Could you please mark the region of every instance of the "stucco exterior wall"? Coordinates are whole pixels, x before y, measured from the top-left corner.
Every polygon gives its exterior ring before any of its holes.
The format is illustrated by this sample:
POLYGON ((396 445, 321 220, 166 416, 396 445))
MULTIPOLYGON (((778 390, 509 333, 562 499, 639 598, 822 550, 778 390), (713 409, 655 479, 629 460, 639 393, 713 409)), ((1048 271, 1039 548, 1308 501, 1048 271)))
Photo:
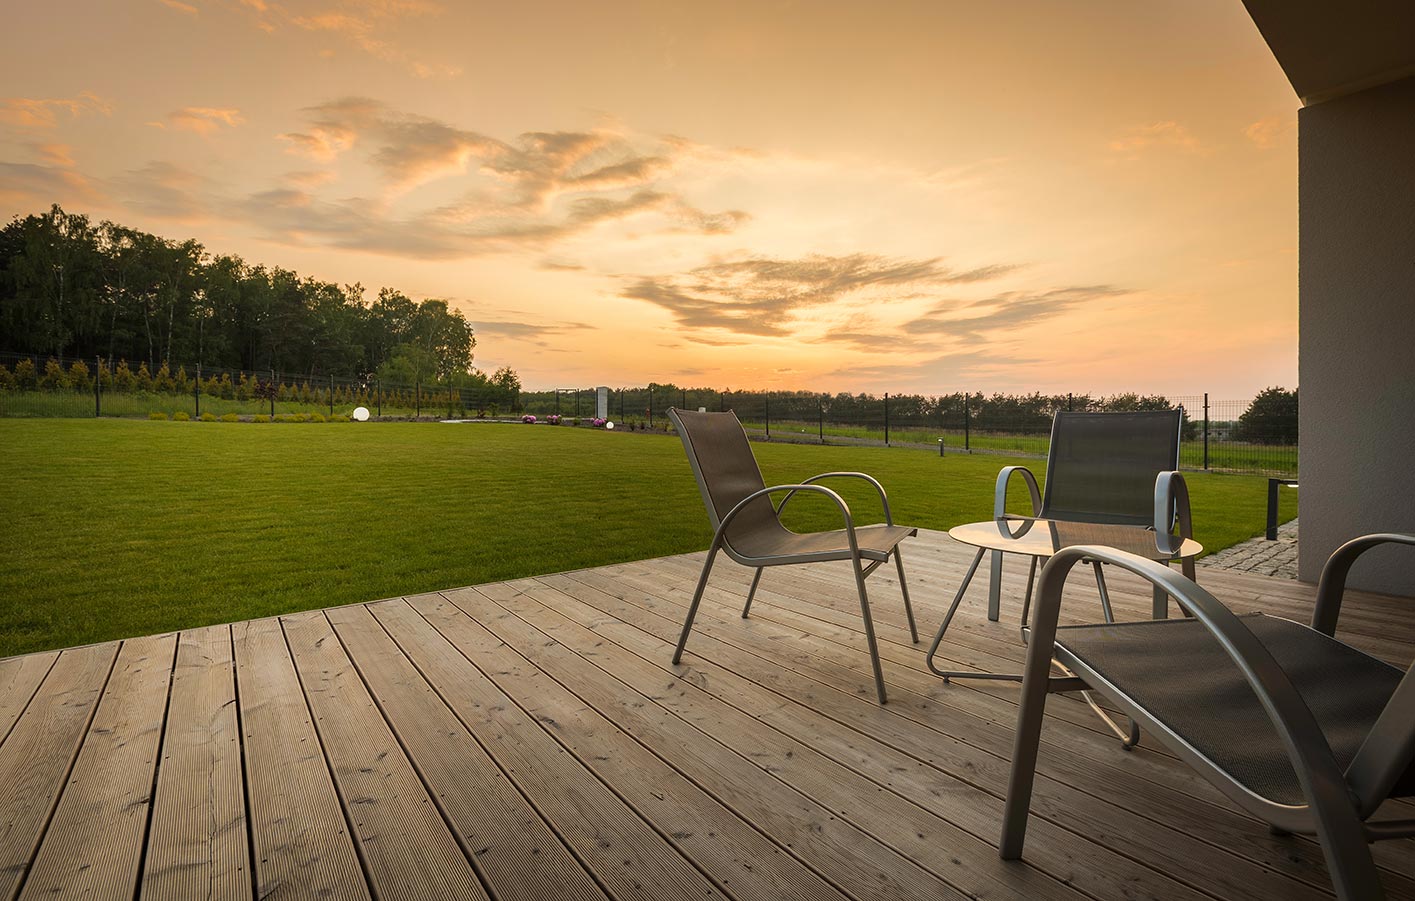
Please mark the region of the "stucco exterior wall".
MULTIPOLYGON (((1300 537, 1299 578, 1314 581, 1330 551, 1349 538, 1374 531, 1415 531, 1415 77, 1304 107, 1299 114, 1299 229, 1300 537)), ((1415 596, 1415 550, 1390 548, 1371 551, 1353 571, 1350 586, 1415 596)))

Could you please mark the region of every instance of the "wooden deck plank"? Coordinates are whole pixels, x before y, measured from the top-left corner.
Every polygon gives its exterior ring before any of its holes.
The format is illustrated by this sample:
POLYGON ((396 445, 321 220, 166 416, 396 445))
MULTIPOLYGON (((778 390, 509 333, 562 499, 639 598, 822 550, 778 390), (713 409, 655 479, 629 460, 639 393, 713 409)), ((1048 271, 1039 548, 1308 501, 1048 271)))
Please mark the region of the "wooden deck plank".
POLYGON ((0 745, 2 745, 59 656, 59 651, 47 652, 0 660, 0 745))
POLYGON ((142 901, 183 901, 187 899, 250 899, 253 895, 239 724, 237 714, 231 627, 217 626, 183 632, 179 639, 141 891, 142 901))
MULTIPOLYGON (((686 772, 735 798, 734 805, 741 815, 763 826, 782 820, 783 798, 799 803, 772 780, 819 804, 824 810, 839 813, 851 825, 887 844, 902 856, 925 867, 966 895, 1018 894, 1033 897, 1076 898, 1081 894, 1029 867, 1014 867, 1000 860, 992 847, 899 795, 879 791, 882 786, 720 702, 687 681, 676 678, 552 609, 558 592, 530 580, 478 589, 517 617, 575 654, 528 636, 515 644, 527 647, 544 669, 563 671, 563 681, 630 732, 660 749, 686 772), (626 694, 633 700, 636 693, 673 716, 660 714, 644 703, 616 701, 626 694), (736 760, 714 748, 717 742, 738 756, 736 760), (689 750, 709 766, 694 765, 689 750), (760 773, 743 772, 743 766, 759 768, 760 773), (607 681, 597 668, 620 682, 607 681), (647 712, 653 711, 652 722, 645 723, 647 712)), ((801 835, 799 830, 781 837, 799 852, 817 833, 801 835)), ((510 640, 501 630, 517 628, 503 617, 493 617, 493 628, 510 640)), ((818 720, 817 727, 832 725, 818 720)))
POLYGON ((0 898, 14 899, 28 871, 113 666, 119 647, 117 642, 63 651, 0 749, 0 898))
POLYGON ((131 899, 137 887, 177 640, 175 634, 124 641, 90 726, 19 898, 72 897, 131 899))
POLYGON ((350 661, 324 613, 314 612, 282 617, 282 625, 344 808, 366 865, 370 883, 379 899, 489 898, 484 887, 412 767, 350 661))
POLYGON ((482 657, 464 625, 474 625, 458 609, 438 596, 419 596, 403 602, 373 604, 370 608, 405 649, 463 723, 476 734, 525 795, 556 824, 558 831, 613 897, 621 899, 692 898, 716 899, 724 894, 596 774, 595 770, 552 736, 561 721, 541 721, 519 706, 480 668, 496 662, 482 657))
MULTIPOLYGON (((702 621, 694 639, 703 643, 693 666, 702 661, 720 665, 852 727, 859 733, 859 741, 878 741, 910 757, 928 762, 945 773, 967 774, 969 783, 999 800, 1004 797, 1011 747, 1011 727, 974 716, 940 716, 936 705, 927 718, 936 728, 923 728, 908 716, 907 706, 893 701, 881 709, 861 686, 868 688, 867 657, 859 651, 858 670, 830 658, 813 665, 820 652, 812 646, 814 636, 782 631, 766 637, 765 628, 745 629, 739 616, 734 618, 735 627, 715 627, 711 621, 702 621), (745 651, 715 637, 720 630, 750 649, 745 651)), ((1194 804, 1172 804, 1165 812, 1179 819, 1178 824, 1153 820, 1074 788, 1076 766, 1084 769, 1085 759, 1063 753, 1040 756, 1034 815, 1082 837, 1124 836, 1123 848, 1113 841, 1106 843, 1113 851, 1137 856, 1195 888, 1224 896, 1266 885, 1265 893, 1300 897, 1304 886, 1271 873, 1265 865, 1237 855, 1213 872, 1185 873, 1182 866, 1163 866, 1164 862, 1177 863, 1197 852, 1227 855, 1220 845, 1199 842, 1185 824, 1202 833, 1209 821, 1194 804)), ((676 618, 644 617, 623 606, 610 604, 613 615, 655 631, 666 642, 676 633, 676 618)), ((623 582, 584 572, 576 577, 600 581, 602 588, 623 591, 623 582)), ((1234 839, 1253 832, 1251 822, 1243 822, 1234 839)), ((1146 798, 1125 798, 1141 807, 1146 798)), ((1148 789, 1142 781, 1135 780, 1134 788, 1148 789)), ((1154 791, 1148 791, 1150 803, 1157 802, 1154 791)), ((831 651, 841 661, 850 655, 831 651)))
POLYGON ((354 606, 328 610, 328 616, 350 656, 370 688, 375 699, 446 818, 455 828, 455 836, 499 901, 536 901, 548 897, 559 899, 605 899, 605 894, 534 808, 524 798, 430 686, 365 606, 354 606))
POLYGON ((273 618, 235 624, 232 628, 238 698, 257 898, 305 901, 330 898, 369 899, 367 883, 278 620, 273 618))
MULTIPOLYGON (((464 610, 477 610, 475 619, 493 641, 504 641, 527 659, 507 662, 508 683, 520 683, 534 666, 566 688, 572 683, 578 699, 616 727, 654 749, 657 756, 740 817, 751 822, 782 848, 788 848, 826 877, 858 898, 959 897, 963 894, 884 845, 849 822, 850 818, 790 790, 753 764, 727 751, 707 736, 682 723, 639 694, 592 673, 583 661, 474 592, 459 592, 452 600, 464 610), (566 668, 579 670, 579 676, 567 676, 566 668)), ((537 703, 541 694, 557 694, 553 682, 530 699, 537 703)))

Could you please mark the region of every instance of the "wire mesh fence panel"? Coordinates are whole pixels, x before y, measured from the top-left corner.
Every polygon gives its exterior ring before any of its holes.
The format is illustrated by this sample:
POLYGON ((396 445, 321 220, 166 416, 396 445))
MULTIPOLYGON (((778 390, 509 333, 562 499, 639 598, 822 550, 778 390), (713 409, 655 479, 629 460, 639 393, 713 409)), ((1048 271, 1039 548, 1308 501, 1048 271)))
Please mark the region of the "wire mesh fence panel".
POLYGON ((1014 395, 955 392, 941 395, 734 391, 655 384, 607 389, 603 411, 596 386, 527 391, 491 386, 473 376, 396 383, 374 376, 363 378, 234 370, 51 356, 0 353, 0 417, 113 417, 223 421, 313 422, 347 418, 360 406, 381 419, 518 419, 526 414, 571 425, 592 425, 601 412, 620 429, 670 431, 669 408, 735 412, 753 438, 803 443, 876 444, 1043 457, 1047 454, 1052 418, 1059 409, 1099 411, 1173 409, 1182 411, 1181 468, 1295 477, 1298 471, 1297 393, 1270 388, 1251 401, 1212 400, 1206 395, 1119 395, 1098 398, 1086 394, 1014 395))

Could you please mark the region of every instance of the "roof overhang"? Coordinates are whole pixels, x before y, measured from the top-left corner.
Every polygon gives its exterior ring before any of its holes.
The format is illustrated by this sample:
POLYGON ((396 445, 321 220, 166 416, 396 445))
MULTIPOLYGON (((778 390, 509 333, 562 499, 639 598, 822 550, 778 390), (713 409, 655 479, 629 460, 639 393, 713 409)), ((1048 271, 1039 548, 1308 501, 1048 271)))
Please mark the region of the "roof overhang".
POLYGON ((1415 3, 1410 0, 1242 0, 1249 13, 1305 107, 1415 75, 1415 3))

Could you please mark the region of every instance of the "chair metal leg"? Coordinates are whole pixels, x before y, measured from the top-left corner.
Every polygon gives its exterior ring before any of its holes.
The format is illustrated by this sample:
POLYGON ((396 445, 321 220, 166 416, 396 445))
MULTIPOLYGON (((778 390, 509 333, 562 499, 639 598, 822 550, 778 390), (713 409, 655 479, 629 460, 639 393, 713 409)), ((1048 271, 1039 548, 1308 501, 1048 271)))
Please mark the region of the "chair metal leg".
POLYGON ((1029 570, 1028 581, 1021 618, 1021 625, 1025 628, 1028 623, 1029 614, 1035 582, 1035 578, 1038 566, 1038 557, 1032 557, 1029 570))
POLYGON ((757 567, 750 587, 746 602, 742 612, 742 618, 748 618, 749 613, 752 602, 763 572, 764 567, 757 567))
POLYGON ((934 659, 946 632, 987 550, 979 549, 975 555, 971 565, 961 584, 949 609, 932 642, 926 657, 926 665, 930 671, 942 677, 946 682, 953 678, 962 678, 1005 681, 1021 681, 1022 676, 1018 674, 1004 674, 977 672, 944 670, 935 665, 934 659))
POLYGON ((865 585, 865 576, 860 564, 859 556, 855 556, 852 561, 861 607, 866 638, 876 684, 878 701, 882 705, 887 703, 886 689, 865 585))
POLYGON ((912 642, 916 644, 920 641, 912 608, 900 552, 897 545, 893 552, 895 558, 904 605, 912 642))
MULTIPOLYGON (((1091 692, 1086 691, 1081 693, 1091 708, 1122 741, 1122 747, 1127 750, 1137 745, 1140 739, 1140 731, 1137 723, 1127 716, 1127 727, 1122 729, 1111 716, 1106 713, 1093 698, 1091 692)), ((1092 560, 1105 621, 1110 624, 1115 621, 1105 581, 1101 561, 1092 560)), ((1167 597, 1160 588, 1155 590, 1159 595, 1154 602, 1167 606, 1167 597)))
POLYGON ((706 559, 692 600, 671 662, 676 665, 680 663, 693 622, 707 584, 710 572, 721 543, 721 535, 716 536, 706 559))
POLYGON ((992 551, 990 575, 988 611, 988 619, 996 623, 1000 618, 1001 590, 1003 551, 992 551))
POLYGON ((1047 674, 1044 670, 1030 684, 1024 679, 1004 810, 1003 823, 999 852, 1003 860, 1018 860, 1022 857, 1046 701, 1048 692, 1047 674))

